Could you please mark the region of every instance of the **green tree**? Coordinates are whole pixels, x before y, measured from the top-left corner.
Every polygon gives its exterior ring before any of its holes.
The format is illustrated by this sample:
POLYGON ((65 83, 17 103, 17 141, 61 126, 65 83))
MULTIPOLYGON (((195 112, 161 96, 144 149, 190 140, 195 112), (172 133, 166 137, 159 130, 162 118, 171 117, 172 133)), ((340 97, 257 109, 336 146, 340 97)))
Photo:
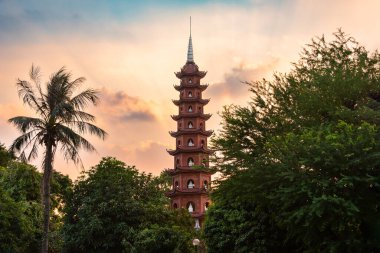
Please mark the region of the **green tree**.
POLYGON ((10 252, 36 252, 39 248, 38 242, 40 241, 42 232, 40 224, 42 216, 41 199, 40 188, 42 176, 36 169, 36 168, 28 164, 17 162, 13 160, 7 163, 7 167, 0 167, 0 186, 3 190, 4 198, 8 203, 0 212, 3 215, 7 212, 8 208, 19 208, 17 211, 13 210, 10 212, 20 219, 19 226, 24 225, 23 229, 28 232, 23 236, 23 230, 18 230, 11 226, 2 226, 3 231, 0 233, 7 236, 3 239, 6 241, 6 237, 21 239, 23 243, 12 240, 10 240, 5 244, 10 252))
POLYGON ((39 68, 31 67, 30 74, 31 82, 19 79, 17 83, 18 91, 19 95, 25 104, 35 111, 37 117, 20 116, 9 119, 9 122, 15 125, 22 133, 12 144, 11 150, 20 154, 21 159, 26 160, 30 160, 37 157, 39 146, 43 146, 44 150, 43 163, 43 188, 42 186, 43 217, 44 223, 43 228, 42 253, 48 253, 48 245, 50 214, 50 184, 53 168, 54 155, 59 146, 64 155, 65 159, 74 161, 74 163, 80 163, 79 150, 82 148, 89 151, 95 151, 94 147, 84 138, 80 135, 87 133, 93 134, 101 138, 105 138, 106 132, 91 123, 95 120, 94 116, 83 111, 89 104, 95 104, 98 100, 97 92, 92 89, 87 89, 76 94, 74 94, 76 90, 85 79, 81 77, 74 80, 71 79, 71 74, 62 68, 51 76, 44 93, 40 84, 40 73, 39 68))
POLYGON ((149 174, 139 173, 137 169, 113 158, 103 158, 100 163, 83 174, 75 184, 72 194, 65 207, 66 215, 63 229, 64 233, 66 252, 136 252, 137 248, 142 249, 147 252, 155 252, 151 247, 166 249, 190 247, 190 238, 184 238, 191 225, 190 215, 186 214, 177 215, 168 209, 168 201, 161 187, 162 179, 156 178, 149 174), (174 226, 186 228, 182 231, 174 226), (182 241, 187 240, 187 244, 182 241))
POLYGON ((33 225, 31 224, 31 220, 26 214, 26 210, 28 207, 25 202, 17 202, 9 196, 9 194, 0 186, 0 252, 26 252, 29 246, 30 237, 34 237, 33 225))
MULTIPOLYGON (((0 214, 6 223, 6 217, 10 214, 19 220, 18 222, 13 222, 13 226, 2 225, 0 233, 4 236, 0 244, 5 245, 9 252, 15 252, 30 253, 39 251, 42 234, 41 222, 42 213, 40 187, 42 182, 42 174, 33 166, 28 164, 10 160, 5 168, 0 166, 0 184, 1 192, 3 197, 2 201, 3 206, 0 210, 0 214), (16 238, 17 240, 9 239, 16 238)), ((62 214, 62 206, 64 205, 67 194, 71 187, 71 181, 68 177, 54 171, 52 179, 52 192, 51 197, 52 201, 51 210, 51 218, 52 216, 51 229, 52 233, 55 237, 50 246, 50 252, 60 252, 61 243, 57 239, 61 238, 62 214)), ((0 250, 2 252, 6 250, 0 250)))
MULTIPOLYGON (((266 234, 270 235, 282 230, 285 236, 279 236, 276 243, 293 252, 375 252, 379 250, 378 238, 380 229, 380 218, 378 205, 380 169, 378 162, 379 153, 380 85, 380 56, 378 52, 371 54, 353 39, 339 30, 334 36, 334 40, 327 42, 324 37, 314 39, 303 51, 298 62, 293 64, 293 68, 288 74, 275 74, 273 81, 265 80, 249 84, 253 96, 248 107, 232 106, 226 107, 222 114, 222 132, 213 139, 214 148, 219 151, 214 159, 217 168, 225 177, 219 181, 217 190, 213 193, 214 209, 218 210, 225 207, 225 212, 235 209, 222 204, 232 199, 240 206, 250 202, 253 206, 249 211, 253 215, 267 215, 269 226, 265 225, 266 234)), ((209 228, 214 227, 217 213, 210 212, 206 225, 205 234, 209 244, 218 243, 209 228)), ((257 239, 253 238, 250 242, 254 246, 257 239)), ((238 237, 244 236, 243 232, 234 236, 238 237)), ((228 222, 218 221, 228 226, 228 222)))
POLYGON ((0 144, 0 166, 4 166, 3 167, 7 166, 8 162, 12 160, 13 159, 13 155, 5 148, 4 144, 0 144))

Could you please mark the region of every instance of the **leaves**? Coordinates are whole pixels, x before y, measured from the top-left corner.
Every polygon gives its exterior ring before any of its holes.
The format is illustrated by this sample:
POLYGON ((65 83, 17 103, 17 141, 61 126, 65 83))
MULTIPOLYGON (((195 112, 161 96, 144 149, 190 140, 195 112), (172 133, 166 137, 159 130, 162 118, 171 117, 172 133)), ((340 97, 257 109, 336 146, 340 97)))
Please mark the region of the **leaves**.
POLYGON ((30 73, 34 86, 27 81, 19 80, 17 84, 19 95, 23 100, 23 102, 36 111, 40 118, 36 118, 20 116, 9 119, 9 122, 16 126, 23 134, 15 140, 11 147, 11 150, 19 153, 20 157, 27 161, 36 158, 38 154, 38 145, 43 144, 47 144, 49 140, 55 146, 61 144, 65 159, 72 160, 76 163, 80 163, 79 153, 79 149, 83 148, 89 151, 94 151, 95 149, 90 143, 78 134, 91 134, 99 137, 103 139, 107 135, 105 131, 91 123, 95 120, 94 116, 83 111, 88 105, 92 104, 96 105, 98 101, 97 90, 89 89, 74 94, 75 90, 83 83, 85 79, 81 77, 71 81, 71 74, 62 68, 51 76, 44 93, 40 85, 40 71, 38 67, 32 66, 30 73))
MULTIPOLYGON (((380 247, 378 240, 374 239, 378 235, 380 216, 379 209, 380 163, 378 158, 380 149, 379 135, 380 117, 380 55, 376 52, 372 54, 339 29, 330 43, 323 37, 313 39, 302 51, 299 61, 293 64, 293 68, 288 74, 275 74, 272 82, 265 80, 249 84, 253 95, 248 107, 234 106, 226 107, 222 114, 222 131, 212 139, 213 149, 218 151, 214 159, 216 169, 223 173, 224 179, 217 182, 218 188, 213 192, 214 208, 228 215, 218 218, 217 212, 211 212, 206 226, 226 229, 226 233, 231 235, 231 242, 239 241, 246 236, 248 230, 241 230, 233 234, 229 228, 228 213, 246 206, 246 213, 262 215, 267 214, 269 218, 263 228, 265 241, 271 238, 285 249, 294 252, 377 252, 380 247), (227 204, 233 200, 234 206, 227 204), (278 235, 274 239, 271 235, 278 235)), ((256 245, 262 239, 250 237, 245 245, 256 245)), ((212 246, 216 242, 211 229, 207 235, 212 246)), ((232 252, 239 252, 227 243, 223 249, 232 252)), ((256 215, 251 222, 251 228, 257 225, 258 219, 256 215)), ((250 218, 244 217, 237 224, 248 222, 250 218)), ((248 248, 243 252, 250 252, 248 248)))
POLYGON ((185 252, 192 252, 186 250, 190 242, 188 230, 192 230, 190 217, 188 213, 174 213, 167 209, 168 200, 164 195, 165 187, 161 188, 162 179, 155 178, 151 174, 139 173, 137 169, 114 158, 107 157, 102 159, 100 163, 82 175, 75 184, 72 194, 65 207, 67 213, 63 229, 65 237, 65 246, 67 251, 86 252, 95 252, 99 251, 110 252, 121 252, 128 249, 133 250, 140 249, 146 252, 156 252, 153 247, 162 248, 163 252, 170 252, 179 247, 185 252), (174 230, 174 226, 180 227, 174 230))

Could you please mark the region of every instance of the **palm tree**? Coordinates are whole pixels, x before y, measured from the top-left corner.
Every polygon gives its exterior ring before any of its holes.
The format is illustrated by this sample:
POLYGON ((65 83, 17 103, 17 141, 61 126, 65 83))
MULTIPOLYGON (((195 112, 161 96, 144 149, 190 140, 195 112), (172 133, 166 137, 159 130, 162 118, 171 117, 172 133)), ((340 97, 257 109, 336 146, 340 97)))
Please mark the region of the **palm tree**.
POLYGON ((98 100, 97 90, 87 89, 74 94, 75 90, 86 80, 82 77, 72 80, 71 75, 63 67, 52 75, 49 81, 46 85, 46 90, 42 90, 40 82, 40 71, 38 67, 32 66, 29 74, 31 82, 18 79, 17 83, 18 93, 23 102, 35 111, 37 117, 32 117, 20 116, 9 119, 9 122, 15 125, 23 134, 15 139, 10 149, 18 154, 22 160, 27 161, 37 158, 39 146, 43 146, 44 150, 44 154, 42 162, 43 172, 42 198, 43 206, 43 219, 44 223, 43 228, 42 253, 48 253, 48 247, 49 224, 50 214, 50 182, 52 174, 54 157, 58 147, 61 150, 66 160, 71 160, 76 164, 82 164, 78 151, 82 148, 89 151, 95 151, 93 145, 81 135, 88 133, 104 139, 107 133, 92 123, 96 118, 92 115, 83 111, 89 104, 96 105, 98 100))

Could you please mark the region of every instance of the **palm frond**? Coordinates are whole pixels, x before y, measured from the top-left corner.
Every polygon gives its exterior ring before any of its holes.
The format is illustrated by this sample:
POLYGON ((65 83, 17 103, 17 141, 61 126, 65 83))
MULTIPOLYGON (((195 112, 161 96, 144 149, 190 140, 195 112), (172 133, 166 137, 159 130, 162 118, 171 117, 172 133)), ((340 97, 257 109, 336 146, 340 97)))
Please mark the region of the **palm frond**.
POLYGON ((43 129, 44 123, 41 119, 24 116, 18 116, 7 120, 9 121, 8 122, 13 124, 14 125, 21 131, 24 133, 30 129, 43 129))
POLYGON ((71 96, 72 95, 74 90, 80 86, 86 79, 84 77, 80 77, 68 83, 68 88, 70 92, 70 98, 71 96))
POLYGON ((29 153, 27 160, 30 161, 34 159, 38 156, 38 148, 40 144, 38 138, 37 140, 37 136, 36 134, 36 139, 34 140, 33 145, 29 153))
POLYGON ((25 162, 30 161, 38 156, 38 147, 41 143, 44 135, 44 132, 42 131, 38 133, 30 140, 30 141, 25 144, 20 153, 19 158, 23 161, 25 162), (29 154, 27 158, 26 154, 29 147, 29 146, 33 143, 31 150, 30 149, 29 154))
POLYGON ((18 79, 17 83, 16 83, 18 90, 18 94, 21 99, 22 99, 23 103, 28 105, 32 108, 36 110, 38 114, 45 115, 45 111, 41 109, 43 108, 42 107, 37 98, 34 90, 31 84, 27 81, 18 79))
POLYGON ((23 134, 15 139, 9 149, 13 152, 22 152, 20 151, 28 147, 33 140, 37 138, 42 136, 43 131, 37 132, 40 130, 36 129, 34 129, 30 131, 23 134))
POLYGON ((77 109, 74 113, 74 118, 78 121, 87 121, 94 122, 95 120, 95 116, 92 115, 83 111, 79 111, 77 109))
POLYGON ((63 67, 55 73, 50 77, 50 81, 48 82, 47 87, 46 101, 51 112, 52 111, 53 111, 57 104, 63 103, 69 97, 67 87, 68 82, 69 84, 70 75, 71 74, 67 73, 64 67, 63 67))
POLYGON ((102 129, 88 122, 82 121, 73 121, 71 122, 67 122, 67 125, 74 127, 77 129, 78 129, 79 133, 85 133, 83 134, 89 133, 98 137, 104 140, 107 135, 107 133, 102 129))
POLYGON ((51 113, 51 117, 53 117, 59 119, 68 120, 72 119, 74 113, 74 109, 72 105, 66 101, 62 101, 59 103, 55 104, 54 108, 52 108, 51 113))
POLYGON ((76 148, 82 148, 88 151, 95 151, 95 149, 93 145, 87 140, 83 137, 81 136, 72 129, 66 126, 62 125, 58 125, 56 126, 57 136, 57 140, 61 142, 61 144, 69 144, 75 147, 76 148))
POLYGON ((75 96, 71 99, 71 103, 72 103, 75 109, 77 109, 81 110, 87 106, 90 103, 96 106, 99 99, 98 95, 98 91, 93 89, 88 89, 84 91, 83 91, 75 96))
POLYGON ((31 69, 29 73, 30 79, 35 83, 36 87, 40 87, 40 79, 41 75, 40 74, 40 68, 37 66, 32 65, 31 69))
POLYGON ((81 158, 80 158, 78 149, 75 146, 70 143, 61 143, 61 151, 62 151, 64 155, 64 159, 67 161, 71 160, 76 164, 80 164, 82 168, 83 166, 83 164, 81 158))

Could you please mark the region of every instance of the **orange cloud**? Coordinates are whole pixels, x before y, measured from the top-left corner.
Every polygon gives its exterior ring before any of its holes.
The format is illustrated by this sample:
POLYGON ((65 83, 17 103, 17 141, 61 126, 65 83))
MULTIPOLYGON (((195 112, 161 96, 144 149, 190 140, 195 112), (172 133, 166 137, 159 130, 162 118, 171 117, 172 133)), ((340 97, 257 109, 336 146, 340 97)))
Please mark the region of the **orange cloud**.
POLYGON ((145 102, 145 101, 137 97, 133 97, 128 95, 123 91, 119 91, 113 92, 103 87, 100 92, 100 96, 102 104, 96 111, 104 118, 104 121, 110 122, 113 124, 121 123, 125 122, 128 123, 132 121, 142 121, 140 122, 148 121, 152 122, 156 120, 155 114, 151 111, 152 103, 145 102))
POLYGON ((251 82, 261 80, 262 78, 269 77, 277 66, 278 60, 276 59, 271 59, 270 61, 264 64, 253 67, 246 66, 245 64, 241 64, 237 67, 232 68, 230 72, 226 73, 222 82, 215 83, 211 85, 207 91, 208 96, 210 96, 214 99, 218 99, 220 97, 226 97, 235 98, 243 96, 247 97, 248 92, 248 88, 245 82, 251 82))

